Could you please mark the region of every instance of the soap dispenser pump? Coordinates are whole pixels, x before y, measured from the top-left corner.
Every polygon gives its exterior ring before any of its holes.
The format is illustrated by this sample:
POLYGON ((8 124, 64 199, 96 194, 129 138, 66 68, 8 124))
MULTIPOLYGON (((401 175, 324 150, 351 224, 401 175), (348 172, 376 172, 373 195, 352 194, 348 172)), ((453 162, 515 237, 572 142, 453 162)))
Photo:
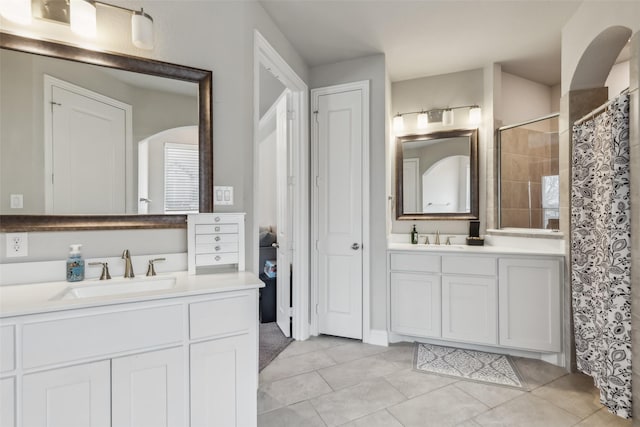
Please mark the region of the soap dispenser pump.
POLYGON ((416 229, 416 225, 414 223, 411 233, 411 244, 417 244, 418 242, 418 233, 416 229))
POLYGON ((75 282, 84 280, 85 272, 85 264, 81 254, 80 249, 83 246, 80 244, 74 244, 70 245, 70 249, 69 256, 66 263, 66 267, 67 281, 71 282, 75 282))

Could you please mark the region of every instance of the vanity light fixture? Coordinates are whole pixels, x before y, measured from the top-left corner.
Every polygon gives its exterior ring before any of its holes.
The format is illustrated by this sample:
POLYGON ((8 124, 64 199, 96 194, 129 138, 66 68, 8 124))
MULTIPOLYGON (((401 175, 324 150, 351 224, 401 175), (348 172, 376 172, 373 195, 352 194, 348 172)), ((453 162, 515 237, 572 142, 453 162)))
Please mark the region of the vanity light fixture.
POLYGON ((24 25, 27 25, 31 23, 32 15, 32 11, 31 0, 2 0, 0 3, 0 15, 6 19, 13 22, 24 25))
POLYGON ((96 10, 97 6, 121 10, 131 14, 131 35, 132 43, 137 47, 143 49, 153 49, 154 45, 153 20, 149 14, 145 13, 143 9, 135 10, 94 0, 0 0, 0 14, 5 18, 14 22, 25 25, 30 24, 33 17, 69 25, 73 32, 84 37, 93 38, 97 33, 97 21, 96 10))
POLYGON ((454 117, 453 110, 460 109, 469 109, 469 117, 468 124, 472 126, 477 126, 481 121, 481 108, 477 105, 467 105, 463 106, 460 106, 417 111, 396 114, 393 119, 393 129, 396 134, 404 132, 404 115, 413 114, 417 114, 416 128, 421 130, 427 128, 430 123, 442 122, 442 126, 452 126, 454 123, 454 117))

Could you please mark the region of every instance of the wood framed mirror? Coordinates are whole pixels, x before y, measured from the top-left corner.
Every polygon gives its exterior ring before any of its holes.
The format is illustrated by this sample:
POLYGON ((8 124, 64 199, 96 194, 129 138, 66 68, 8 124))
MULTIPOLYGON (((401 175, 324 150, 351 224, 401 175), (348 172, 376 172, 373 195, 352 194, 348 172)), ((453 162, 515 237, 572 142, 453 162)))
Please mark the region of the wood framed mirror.
POLYGON ((478 129, 459 129, 455 130, 402 136, 396 138, 396 219, 401 220, 470 220, 479 219, 478 138, 478 129))
MULTIPOLYGON (((93 51, 69 45, 23 37, 0 32, 0 53, 7 55, 17 53, 28 55, 24 61, 31 63, 54 59, 59 64, 48 68, 53 70, 54 78, 56 72, 72 65, 79 67, 95 67, 88 71, 84 69, 73 72, 79 75, 101 73, 102 84, 108 74, 122 73, 128 75, 127 85, 132 86, 134 81, 148 90, 159 82, 165 82, 169 85, 158 90, 178 93, 180 86, 192 92, 191 123, 190 127, 193 148, 192 161, 193 165, 192 179, 198 181, 198 190, 192 198, 189 210, 167 209, 164 201, 162 211, 139 209, 137 203, 144 198, 139 196, 137 184, 126 184, 126 208, 104 212, 59 212, 50 208, 51 204, 44 196, 45 191, 38 187, 33 198, 24 185, 13 185, 26 180, 0 176, 0 196, 4 199, 0 205, 0 232, 125 229, 148 228, 186 228, 186 212, 213 212, 213 152, 212 129, 212 71, 205 70, 148 59, 112 53, 93 51), (28 209, 12 209, 14 201, 28 209), (33 207, 34 198, 37 206, 33 207), (12 206, 8 206, 10 198, 12 206)), ((28 153, 34 152, 32 147, 22 148, 20 144, 26 140, 39 148, 46 138, 41 122, 46 122, 46 106, 39 105, 31 109, 45 110, 44 115, 31 120, 32 126, 26 129, 5 127, 0 136, 4 141, 0 140, 0 157, 4 157, 2 169, 9 170, 13 167, 20 171, 21 166, 12 166, 10 162, 16 162, 16 157, 26 157, 26 163, 36 171, 28 175, 41 175, 32 179, 39 186, 47 186, 47 180, 55 180, 45 176, 47 168, 42 153, 17 155, 20 151, 28 153), (13 145, 12 151, 3 149, 4 144, 13 145)), ((140 138, 136 131, 129 130, 130 142, 125 152, 133 158, 138 154, 140 138)), ((40 85, 39 102, 46 101, 47 93, 42 94, 43 66, 31 78, 40 85)), ((137 175, 136 162, 127 157, 125 175, 132 177, 137 175)), ((169 108, 163 97, 153 95, 144 95, 165 110, 169 108)), ((147 111, 146 107, 140 107, 133 115, 151 117, 154 112, 147 111)), ((3 90, 3 97, 12 97, 8 90, 3 90)), ((138 134, 149 135, 150 129, 146 129, 138 134)), ((21 102, 20 96, 12 96, 14 101, 21 102)), ((93 180, 100 180, 102 175, 97 173, 93 180)), ((127 128, 132 127, 130 120, 125 122, 127 128)), ((12 86, 5 81, 3 89, 12 86)), ((8 61, 3 61, 2 66, 10 66, 8 61)), ((70 168, 79 163, 68 162, 70 168)), ((51 108, 58 104, 50 100, 51 108)))

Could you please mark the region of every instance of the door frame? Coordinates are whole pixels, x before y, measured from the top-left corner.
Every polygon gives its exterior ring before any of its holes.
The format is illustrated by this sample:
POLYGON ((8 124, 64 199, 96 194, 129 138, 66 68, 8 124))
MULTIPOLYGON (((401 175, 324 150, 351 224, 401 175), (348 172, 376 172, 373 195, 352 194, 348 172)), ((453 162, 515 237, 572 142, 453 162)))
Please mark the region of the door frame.
POLYGON ((319 285, 318 281, 319 267, 319 254, 317 244, 319 236, 319 229, 318 225, 319 215, 318 203, 319 193, 317 184, 319 164, 318 127, 315 117, 317 111, 319 96, 355 90, 362 90, 362 134, 363 138, 362 155, 362 307, 362 342, 367 343, 371 342, 370 315, 370 258, 371 254, 370 241, 370 106, 370 80, 364 80, 343 84, 339 84, 311 90, 311 101, 314 118, 311 122, 311 173, 314 181, 311 187, 311 242, 314 242, 311 251, 311 313, 311 335, 318 335, 318 317, 319 285))
POLYGON ((309 336, 309 285, 309 208, 309 137, 308 133, 309 101, 308 86, 262 35, 258 30, 254 30, 254 80, 253 103, 254 115, 253 186, 254 190, 253 201, 253 215, 252 234, 256 242, 252 245, 254 273, 259 274, 258 257, 259 250, 258 243, 259 227, 256 209, 258 198, 257 190, 259 186, 257 173, 259 146, 259 126, 260 112, 259 105, 260 83, 259 78, 261 65, 270 70, 285 87, 291 91, 291 111, 290 120, 292 159, 293 169, 289 178, 292 184, 291 203, 296 214, 291 217, 291 246, 293 276, 292 285, 292 337, 297 340, 306 340, 309 336))
POLYGON ((133 177, 134 166, 132 157, 133 145, 132 122, 132 106, 117 100, 66 81, 44 74, 43 84, 44 94, 43 100, 44 112, 44 178, 45 200, 45 214, 51 214, 53 210, 53 183, 51 177, 53 173, 53 110, 52 87, 56 86, 68 91, 123 110, 125 114, 125 212, 129 213, 135 206, 137 212, 137 202, 133 206, 129 206, 132 202, 133 184, 127 182, 129 177, 133 177))

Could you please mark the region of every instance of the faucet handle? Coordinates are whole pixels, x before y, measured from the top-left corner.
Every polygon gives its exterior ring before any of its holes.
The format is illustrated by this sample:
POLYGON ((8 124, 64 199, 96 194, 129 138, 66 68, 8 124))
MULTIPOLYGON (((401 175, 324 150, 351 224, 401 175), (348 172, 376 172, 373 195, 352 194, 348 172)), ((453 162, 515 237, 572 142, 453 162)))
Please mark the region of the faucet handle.
POLYGON ((440 235, 439 230, 436 231, 435 240, 435 245, 440 245, 440 235))
POLYGON ((446 245, 451 245, 451 239, 456 236, 448 236, 446 241, 446 245))
POLYGON ((147 271, 146 276, 156 276, 156 272, 155 270, 154 263, 157 261, 164 261, 167 259, 163 257, 164 258, 160 258, 150 259, 148 263, 148 267, 147 271))
POLYGON ((100 280, 107 280, 111 279, 108 268, 108 263, 106 262, 89 262, 88 265, 91 266, 96 266, 100 265, 102 266, 102 270, 100 278, 100 280))

